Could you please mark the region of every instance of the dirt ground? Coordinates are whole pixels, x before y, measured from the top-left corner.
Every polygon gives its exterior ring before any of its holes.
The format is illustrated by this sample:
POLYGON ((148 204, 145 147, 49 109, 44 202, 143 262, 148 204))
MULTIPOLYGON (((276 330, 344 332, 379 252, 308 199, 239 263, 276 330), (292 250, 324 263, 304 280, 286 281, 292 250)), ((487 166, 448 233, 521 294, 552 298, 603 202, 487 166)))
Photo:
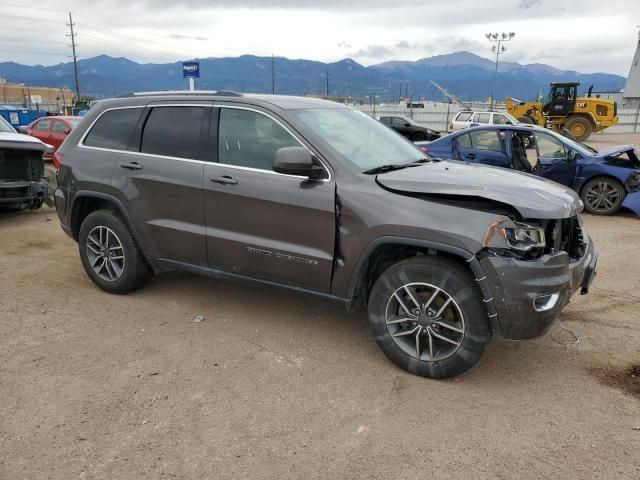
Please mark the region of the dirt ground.
MULTIPOLYGON (((557 326, 544 338, 526 342, 493 341, 477 367, 455 379, 437 382, 405 374, 386 359, 369 335, 365 314, 347 314, 339 304, 270 287, 176 273, 156 278, 142 290, 127 296, 112 296, 95 288, 83 271, 75 243, 61 232, 54 209, 44 208, 38 211, 0 214, 0 479, 118 479, 161 478, 196 479, 260 478, 475 479, 640 479, 640 400, 624 382, 608 381, 606 375, 622 375, 640 360, 640 220, 628 212, 605 218, 585 215, 586 225, 600 252, 599 272, 590 295, 576 296, 561 316, 562 324, 580 338, 571 344, 572 335, 557 326), (190 321, 198 314, 207 318, 202 324, 190 321)), ((596 136, 593 146, 640 141, 640 136, 596 136)))

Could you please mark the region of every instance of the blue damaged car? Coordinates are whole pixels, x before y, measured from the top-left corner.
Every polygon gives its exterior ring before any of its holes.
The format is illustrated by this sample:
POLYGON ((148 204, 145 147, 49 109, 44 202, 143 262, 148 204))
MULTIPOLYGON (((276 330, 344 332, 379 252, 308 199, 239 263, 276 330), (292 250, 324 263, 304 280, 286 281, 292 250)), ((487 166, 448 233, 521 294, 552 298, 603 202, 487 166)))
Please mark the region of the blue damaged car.
POLYGON ((513 169, 534 174, 570 187, 579 194, 587 211, 594 214, 610 215, 625 207, 640 216, 640 155, 633 145, 616 146, 597 151, 586 145, 579 143, 542 127, 506 125, 468 128, 448 135, 432 142, 416 142, 416 146, 433 157, 458 160, 513 169))

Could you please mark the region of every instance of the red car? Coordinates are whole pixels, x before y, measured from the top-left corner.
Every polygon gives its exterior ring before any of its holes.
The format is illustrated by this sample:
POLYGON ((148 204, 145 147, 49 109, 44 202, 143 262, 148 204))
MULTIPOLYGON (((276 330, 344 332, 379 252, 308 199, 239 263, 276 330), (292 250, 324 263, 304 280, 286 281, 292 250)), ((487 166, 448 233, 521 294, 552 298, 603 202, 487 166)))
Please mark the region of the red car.
POLYGON ((43 142, 52 146, 57 150, 60 146, 66 137, 79 122, 82 117, 74 116, 48 116, 37 119, 27 126, 26 131, 28 135, 38 138, 43 142))

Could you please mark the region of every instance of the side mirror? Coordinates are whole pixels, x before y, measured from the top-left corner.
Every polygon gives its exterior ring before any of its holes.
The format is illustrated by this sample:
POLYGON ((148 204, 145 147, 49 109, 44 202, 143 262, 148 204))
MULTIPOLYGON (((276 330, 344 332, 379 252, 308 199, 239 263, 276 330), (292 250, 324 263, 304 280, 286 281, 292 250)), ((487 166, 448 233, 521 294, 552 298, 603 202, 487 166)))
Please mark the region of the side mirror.
POLYGON ((568 160, 571 161, 575 161, 578 156, 577 152, 574 150, 570 149, 567 155, 568 160))
POLYGON ((67 127, 63 130, 63 134, 66 135, 67 135, 71 132, 71 128, 67 127))
POLYGON ((315 164, 312 153, 305 147, 284 147, 276 150, 273 166, 273 170, 278 173, 291 175, 304 176, 313 179, 321 178, 324 172, 323 168, 315 164))

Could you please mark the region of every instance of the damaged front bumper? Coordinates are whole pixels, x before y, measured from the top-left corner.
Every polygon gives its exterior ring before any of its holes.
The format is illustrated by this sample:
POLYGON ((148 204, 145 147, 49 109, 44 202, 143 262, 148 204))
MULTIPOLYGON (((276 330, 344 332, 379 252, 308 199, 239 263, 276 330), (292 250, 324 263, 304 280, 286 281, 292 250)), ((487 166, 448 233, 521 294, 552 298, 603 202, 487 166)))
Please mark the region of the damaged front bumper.
POLYGON ((0 182, 0 205, 10 206, 26 204, 31 205, 37 202, 41 202, 47 197, 47 186, 41 182, 23 181, 11 181, 7 182, 0 182))
POLYGON ((632 192, 627 194, 623 201, 621 206, 630 210, 636 214, 636 215, 640 216, 640 191, 635 191, 637 192, 632 192))
POLYGON ((536 260, 520 260, 515 258, 487 255, 480 259, 480 264, 486 276, 487 284, 491 292, 496 311, 500 337, 512 340, 522 340, 543 336, 569 301, 571 296, 580 289, 582 294, 587 293, 595 276, 598 257, 591 242, 588 238, 584 255, 578 260, 572 260, 566 252, 547 254, 536 260))

